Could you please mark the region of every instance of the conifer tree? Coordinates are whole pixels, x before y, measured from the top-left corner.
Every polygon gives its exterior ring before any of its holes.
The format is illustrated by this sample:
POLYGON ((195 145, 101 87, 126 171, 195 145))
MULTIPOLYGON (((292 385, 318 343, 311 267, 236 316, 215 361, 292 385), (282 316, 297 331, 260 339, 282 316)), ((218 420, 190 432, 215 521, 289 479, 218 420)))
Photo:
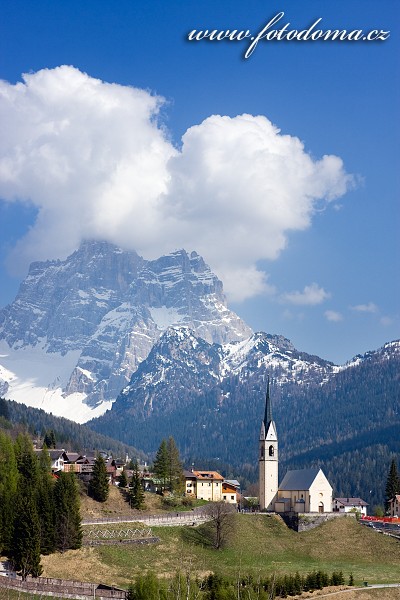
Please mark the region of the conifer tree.
POLYGON ((88 491, 90 496, 95 500, 99 502, 104 502, 107 500, 109 493, 109 486, 106 465, 104 458, 100 455, 96 459, 94 464, 92 476, 89 483, 88 491))
POLYGON ((40 563, 40 526, 37 508, 37 494, 39 475, 38 461, 34 452, 32 442, 27 434, 19 434, 14 445, 17 468, 19 473, 17 493, 15 497, 15 513, 12 544, 9 555, 15 569, 25 580, 28 575, 39 576, 42 570, 40 563))
POLYGON ((390 501, 398 494, 400 494, 400 481, 397 466, 395 459, 392 459, 386 485, 385 492, 385 510, 388 511, 390 501))
POLYGON ((52 430, 53 429, 46 431, 44 436, 44 440, 43 444, 47 446, 47 448, 56 448, 56 439, 54 431, 52 430))
POLYGON ((128 484, 128 481, 125 470, 124 469, 119 477, 119 487, 122 488, 126 488, 128 484))
POLYGON ((14 522, 14 528, 12 546, 9 556, 15 570, 25 581, 28 575, 35 577, 41 576, 42 568, 40 562, 40 526, 37 511, 35 494, 30 484, 25 480, 19 484, 16 505, 16 511, 17 517, 14 522))
POLYGON ((168 485, 171 492, 178 491, 180 487, 183 492, 183 469, 182 464, 180 458, 179 452, 174 439, 171 435, 168 439, 166 446, 167 446, 168 466, 168 485))
POLYGON ((54 498, 54 481, 51 474, 51 461, 49 453, 45 445, 38 457, 39 465, 39 479, 37 491, 37 506, 40 528, 40 545, 42 554, 49 554, 55 551, 55 521, 54 498))
POLYGON ((7 420, 9 420, 9 410, 7 401, 3 398, 0 398, 0 417, 2 417, 7 420))
POLYGON ((24 433, 17 436, 15 443, 15 455, 17 464, 17 468, 22 478, 34 489, 36 488, 39 475, 38 461, 34 451, 32 441, 28 434, 24 433))
POLYGON ((134 464, 131 486, 129 494, 129 500, 131 508, 142 509, 144 508, 144 492, 141 483, 140 474, 138 465, 137 460, 134 464))
POLYGON ((78 490, 74 474, 62 472, 59 475, 54 487, 54 506, 56 515, 55 528, 55 542, 56 548, 62 552, 68 549, 75 549, 80 548, 82 541, 82 533, 78 490))
POLYGON ((165 489, 167 485, 168 479, 169 468, 168 466, 169 464, 167 447, 167 443, 165 439, 163 439, 157 451, 153 466, 153 470, 155 475, 161 482, 162 488, 165 489))
POLYGON ((18 472, 14 449, 14 445, 10 436, 0 431, 0 555, 3 553, 8 555, 11 546, 13 534, 13 527, 15 511, 15 499, 18 487, 18 472))

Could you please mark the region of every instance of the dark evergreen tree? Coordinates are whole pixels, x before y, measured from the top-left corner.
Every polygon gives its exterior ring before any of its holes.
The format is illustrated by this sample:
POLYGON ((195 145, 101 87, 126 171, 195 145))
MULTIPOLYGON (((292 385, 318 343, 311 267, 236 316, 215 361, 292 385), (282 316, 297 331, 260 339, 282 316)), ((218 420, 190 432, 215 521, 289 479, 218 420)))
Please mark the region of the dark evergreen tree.
POLYGON ((184 492, 183 467, 180 458, 179 451, 176 445, 174 438, 170 435, 166 444, 168 461, 167 465, 168 473, 168 486, 171 492, 178 491, 184 492))
POLYGON ((164 490, 167 485, 168 481, 169 469, 169 461, 168 456, 167 443, 165 439, 163 439, 157 451, 153 466, 153 470, 156 477, 161 481, 161 485, 164 490))
POLYGON ((354 578, 352 573, 350 573, 348 585, 350 586, 354 586, 354 578))
POLYGON ((15 511, 15 499, 18 487, 18 473, 14 449, 14 445, 10 436, 0 430, 0 556, 3 552, 7 556, 11 548, 13 535, 13 527, 15 511))
POLYGON ((14 522, 14 528, 12 546, 9 556, 16 572, 25 580, 29 574, 35 577, 41 576, 42 568, 40 562, 40 526, 37 511, 35 494, 30 484, 23 480, 19 486, 16 504, 16 511, 17 517, 14 522))
POLYGON ((8 421, 10 419, 8 403, 4 398, 0 398, 0 417, 2 417, 8 421))
POLYGON ((96 459, 94 465, 92 476, 89 483, 88 491, 90 496, 95 500, 99 502, 104 502, 107 500, 109 493, 109 482, 107 472, 106 464, 104 459, 100 454, 96 459))
POLYGON ((44 442, 43 442, 47 447, 48 448, 56 448, 56 439, 54 431, 51 429, 47 431, 46 430, 44 437, 44 442))
POLYGON ((40 528, 40 545, 42 554, 49 554, 55 551, 55 520, 54 497, 54 480, 51 471, 51 458, 45 445, 38 457, 39 465, 39 478, 37 492, 37 506, 40 528))
POLYGON ((55 527, 55 542, 56 548, 62 552, 68 549, 75 549, 80 548, 82 541, 82 535, 80 511, 79 494, 74 474, 62 472, 59 475, 54 487, 54 507, 56 516, 55 527))
POLYGON ((390 500, 391 500, 398 494, 400 494, 400 481, 397 466, 395 459, 392 459, 386 485, 385 492, 385 510, 388 511, 389 507, 390 500))
POLYGON ((17 435, 15 443, 15 452, 17 467, 21 477, 30 485, 32 489, 36 489, 39 476, 39 467, 37 458, 33 448, 32 440, 27 433, 17 435))
POLYGON ((140 474, 139 469, 137 461, 134 465, 132 477, 131 486, 129 494, 129 500, 131 508, 139 509, 139 510, 144 508, 144 492, 142 487, 140 474))
POLYGON ((19 434, 14 444, 17 468, 19 473, 17 493, 15 499, 15 513, 12 544, 9 555, 15 569, 25 580, 28 575, 39 576, 42 570, 40 563, 40 526, 37 508, 37 491, 39 476, 39 466, 30 437, 26 434, 19 434))
POLYGON ((127 487, 128 483, 127 477, 125 471, 122 471, 121 475, 119 477, 119 486, 120 488, 124 488, 127 487))
POLYGON ((162 593, 161 586, 155 574, 151 570, 144 575, 139 575, 134 583, 129 586, 127 594, 127 600, 158 600, 165 597, 162 593))

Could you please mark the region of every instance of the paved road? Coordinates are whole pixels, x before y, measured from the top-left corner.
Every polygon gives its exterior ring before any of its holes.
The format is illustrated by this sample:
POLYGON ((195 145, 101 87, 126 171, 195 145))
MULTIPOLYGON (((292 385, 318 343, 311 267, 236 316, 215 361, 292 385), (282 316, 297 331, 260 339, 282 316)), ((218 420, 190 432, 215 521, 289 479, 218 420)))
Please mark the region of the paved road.
POLYGON ((320 598, 333 596, 334 595, 342 594, 348 592, 356 592, 358 591, 379 588, 400 588, 400 583, 396 583, 394 584, 372 584, 367 586, 359 587, 352 587, 348 589, 344 590, 336 591, 325 594, 319 595, 315 598, 321 599, 320 598))

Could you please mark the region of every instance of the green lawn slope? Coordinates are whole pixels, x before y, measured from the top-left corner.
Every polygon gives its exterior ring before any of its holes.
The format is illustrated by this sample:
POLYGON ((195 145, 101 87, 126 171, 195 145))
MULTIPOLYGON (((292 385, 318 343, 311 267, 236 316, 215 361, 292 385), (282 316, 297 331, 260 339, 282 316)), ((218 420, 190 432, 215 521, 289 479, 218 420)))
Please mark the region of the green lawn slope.
POLYGON ((335 519, 307 532, 297 533, 287 528, 279 517, 264 515, 248 515, 236 514, 235 526, 226 549, 217 551, 194 542, 195 528, 187 527, 152 527, 153 533, 161 539, 157 545, 142 546, 124 545, 89 548, 43 557, 44 576, 106 583, 110 585, 127 586, 137 574, 152 570, 160 577, 170 577, 178 570, 191 573, 193 577, 202 577, 211 572, 234 578, 250 575, 254 577, 300 572, 305 574, 315 569, 329 572, 342 570, 346 579, 352 572, 357 585, 367 580, 371 583, 400 582, 400 542, 359 525, 353 518, 335 519))

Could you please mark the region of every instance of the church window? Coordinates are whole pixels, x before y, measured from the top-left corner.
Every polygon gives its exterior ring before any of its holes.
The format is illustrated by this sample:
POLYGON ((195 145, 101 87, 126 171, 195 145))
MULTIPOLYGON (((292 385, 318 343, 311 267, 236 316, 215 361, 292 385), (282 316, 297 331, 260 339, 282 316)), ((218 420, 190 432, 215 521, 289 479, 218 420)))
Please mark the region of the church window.
POLYGON ((269 448, 269 456, 274 456, 274 447, 271 445, 269 448))
POLYGON ((261 458, 264 458, 264 447, 261 447, 261 458))

